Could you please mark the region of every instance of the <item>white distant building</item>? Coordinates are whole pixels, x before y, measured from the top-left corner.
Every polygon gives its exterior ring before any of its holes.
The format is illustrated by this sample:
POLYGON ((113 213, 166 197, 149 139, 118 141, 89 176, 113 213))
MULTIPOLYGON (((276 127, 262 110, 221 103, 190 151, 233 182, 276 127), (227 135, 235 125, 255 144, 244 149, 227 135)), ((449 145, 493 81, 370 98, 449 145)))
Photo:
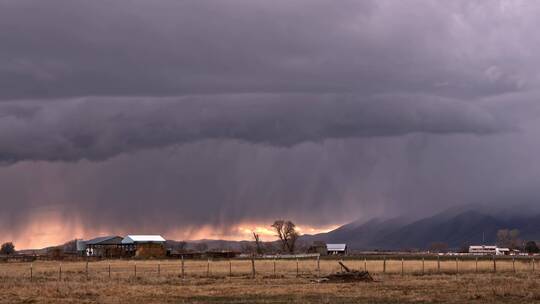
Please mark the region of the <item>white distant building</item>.
POLYGON ((508 248, 497 248, 496 253, 496 255, 509 255, 514 251, 512 251, 508 248))
POLYGON ((347 253, 347 245, 345 244, 326 244, 327 250, 327 254, 330 255, 346 255, 347 253))
POLYGON ((475 245, 473 246, 469 246, 469 253, 475 255, 509 255, 511 251, 510 250, 509 248, 500 248, 496 246, 492 245, 475 245))

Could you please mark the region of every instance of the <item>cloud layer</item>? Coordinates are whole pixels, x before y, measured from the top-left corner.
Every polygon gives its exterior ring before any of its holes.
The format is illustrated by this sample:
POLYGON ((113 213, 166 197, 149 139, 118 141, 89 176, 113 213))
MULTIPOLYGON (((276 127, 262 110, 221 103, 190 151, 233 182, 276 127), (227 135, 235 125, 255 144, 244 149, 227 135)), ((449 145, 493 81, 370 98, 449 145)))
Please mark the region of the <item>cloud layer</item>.
POLYGON ((0 33, 3 47, 0 53, 0 98, 46 98, 87 95, 120 96, 146 95, 155 96, 210 93, 267 92, 339 92, 384 93, 399 91, 442 94, 456 96, 475 96, 516 90, 538 80, 532 61, 538 58, 538 39, 535 34, 538 6, 530 1, 497 1, 489 3, 478 1, 427 2, 418 0, 400 4, 393 1, 342 1, 339 6, 329 1, 259 1, 235 0, 226 2, 161 0, 150 2, 141 0, 100 2, 53 0, 47 2, 32 0, 5 0, 0 3, 0 33))
POLYGON ((367 1, 280 0, 276 1, 136 0, 74 1, 0 0, 0 230, 6 238, 31 244, 27 222, 33 223, 32 229, 49 235, 68 230, 85 237, 100 233, 167 232, 180 237, 204 227, 226 232, 239 223, 264 223, 283 216, 311 226, 338 224, 358 218, 398 215, 420 216, 456 204, 540 198, 536 185, 540 182, 537 135, 540 130, 540 39, 538 35, 540 5, 530 1, 367 1))
POLYGON ((82 159, 103 160, 123 153, 134 152, 142 149, 161 148, 173 145, 212 139, 235 140, 251 143, 287 147, 306 142, 321 142, 328 139, 383 136, 397 136, 418 132, 447 134, 456 133, 489 134, 503 131, 506 126, 486 109, 462 101, 431 96, 411 95, 387 95, 367 98, 353 95, 319 94, 244 94, 240 95, 219 95, 172 98, 84 98, 42 102, 38 101, 0 103, 0 160, 6 163, 28 160, 73 161, 82 159))

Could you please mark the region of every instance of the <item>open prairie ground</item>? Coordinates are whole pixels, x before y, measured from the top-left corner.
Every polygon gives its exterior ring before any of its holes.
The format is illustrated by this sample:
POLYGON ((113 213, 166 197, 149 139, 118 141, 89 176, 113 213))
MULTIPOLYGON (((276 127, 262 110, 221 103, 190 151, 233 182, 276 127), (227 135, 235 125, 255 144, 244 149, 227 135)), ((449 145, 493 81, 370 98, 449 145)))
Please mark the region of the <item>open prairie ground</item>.
MULTIPOLYGON (((185 261, 183 279, 181 261, 175 260, 147 261, 123 261, 117 260, 93 262, 88 263, 88 272, 86 262, 64 262, 0 263, 0 303, 408 303, 499 303, 540 302, 540 270, 533 269, 532 260, 526 259, 513 261, 509 259, 497 261, 495 273, 492 260, 479 260, 478 265, 474 259, 458 261, 457 268, 455 260, 440 260, 440 270, 438 260, 405 260, 403 264, 400 259, 386 261, 386 267, 382 260, 346 260, 345 264, 350 268, 362 270, 366 267, 377 282, 339 283, 315 283, 319 273, 316 260, 277 260, 255 260, 256 276, 252 275, 252 264, 251 260, 215 261, 185 261)), ((341 270, 336 260, 320 260, 320 276, 341 270)))

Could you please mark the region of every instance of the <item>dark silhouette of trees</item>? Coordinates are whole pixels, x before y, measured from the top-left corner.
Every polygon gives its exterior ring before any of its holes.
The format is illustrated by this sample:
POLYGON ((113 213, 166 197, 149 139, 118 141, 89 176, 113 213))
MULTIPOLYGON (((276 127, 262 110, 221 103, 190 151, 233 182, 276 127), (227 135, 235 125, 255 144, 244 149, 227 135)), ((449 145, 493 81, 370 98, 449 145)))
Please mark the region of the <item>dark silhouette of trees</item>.
POLYGON ((185 251, 187 246, 187 243, 185 241, 181 241, 179 242, 175 245, 175 249, 181 251, 185 251))
POLYGON ((525 246, 524 249, 524 251, 531 254, 534 253, 538 253, 540 252, 540 248, 537 245, 535 241, 528 241, 525 246))
POLYGON ((431 252, 440 253, 447 252, 448 250, 448 244, 443 242, 434 242, 430 244, 430 250, 431 252))
POLYGON ((277 249, 272 242, 266 242, 262 244, 264 245, 263 249, 264 253, 266 253, 275 254, 277 251, 277 249))
POLYGON ((497 233, 497 245, 501 247, 506 247, 510 249, 513 249, 518 248, 520 242, 519 239, 519 230, 517 229, 511 229, 513 230, 505 229, 500 229, 497 233))
POLYGON ((468 253, 469 251, 470 244, 468 243, 463 243, 460 247, 458 251, 460 253, 468 253))
POLYGON ((77 239, 75 239, 65 243, 63 246, 63 251, 66 252, 77 252, 77 239))
POLYGON ((296 230, 295 224, 291 221, 287 220, 288 221, 282 220, 276 220, 272 225, 276 232, 279 239, 280 239, 283 252, 294 253, 295 249, 295 245, 298 238, 299 234, 296 230))
POLYGON ((7 242, 3 244, 2 244, 0 248, 0 254, 5 255, 10 255, 15 253, 15 247, 13 243, 11 242, 7 242))

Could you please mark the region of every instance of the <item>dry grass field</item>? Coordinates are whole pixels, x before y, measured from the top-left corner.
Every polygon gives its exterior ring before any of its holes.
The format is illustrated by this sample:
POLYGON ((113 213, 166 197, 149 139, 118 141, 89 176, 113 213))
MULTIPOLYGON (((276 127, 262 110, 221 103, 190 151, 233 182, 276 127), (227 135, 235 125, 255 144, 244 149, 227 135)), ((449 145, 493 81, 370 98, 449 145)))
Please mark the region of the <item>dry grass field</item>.
MULTIPOLYGON (((315 283, 318 273, 316 260, 299 260, 297 273, 297 262, 293 260, 278 260, 275 265, 273 260, 255 260, 256 276, 252 278, 251 260, 216 261, 185 261, 184 279, 181 274, 181 262, 177 260, 147 261, 102 261, 89 263, 87 272, 85 262, 66 262, 0 263, 0 303, 397 303, 411 302, 419 303, 513 303, 517 301, 540 302, 540 271, 533 271, 530 259, 513 261, 509 259, 497 261, 497 272, 493 272, 493 262, 489 260, 478 261, 478 273, 475 260, 459 261, 457 274, 455 260, 442 260, 439 274, 437 260, 426 260, 422 268, 422 260, 405 260, 402 273, 401 259, 386 261, 386 273, 383 273, 383 260, 348 260, 344 262, 351 268, 362 270, 366 267, 377 281, 370 283, 315 283)), ((321 276, 341 269, 335 260, 320 260, 321 276)))

